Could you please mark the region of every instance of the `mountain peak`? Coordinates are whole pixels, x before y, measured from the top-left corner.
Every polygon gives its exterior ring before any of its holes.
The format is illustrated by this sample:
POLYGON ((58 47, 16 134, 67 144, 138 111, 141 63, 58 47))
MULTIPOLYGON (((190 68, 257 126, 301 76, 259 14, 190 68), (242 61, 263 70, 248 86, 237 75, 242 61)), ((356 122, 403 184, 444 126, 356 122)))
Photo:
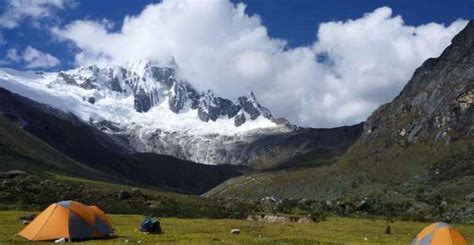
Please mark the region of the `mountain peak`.
MULTIPOLYGON (((212 89, 201 91, 196 90, 189 82, 176 78, 177 66, 162 66, 156 63, 141 60, 102 67, 93 65, 55 73, 46 73, 36 78, 42 80, 33 86, 48 93, 81 98, 85 108, 78 106, 71 106, 71 108, 92 110, 88 113, 80 112, 84 118, 90 116, 93 120, 101 120, 106 117, 99 107, 108 110, 113 107, 117 111, 127 111, 131 109, 139 114, 133 116, 138 117, 149 117, 160 111, 156 116, 160 118, 171 113, 186 120, 194 118, 204 123, 216 122, 218 124, 229 124, 233 127, 241 127, 240 131, 262 127, 275 126, 271 113, 257 101, 255 94, 251 92, 246 96, 239 97, 235 100, 231 100, 217 96, 212 89), (249 126, 241 128, 244 124, 249 126), (140 114, 150 114, 145 116, 140 114)), ((25 82, 21 74, 27 74, 19 72, 17 81, 21 83, 25 82)), ((119 117, 110 112, 111 122, 119 117)), ((192 127, 186 124, 186 128, 192 127)), ((88 117, 84 120, 89 121, 88 117)))
POLYGON ((253 91, 250 91, 248 95, 248 96, 251 100, 256 101, 256 97, 253 91))
MULTIPOLYGON (((464 29, 459 32, 452 40, 451 45, 447 47, 439 57, 441 59, 446 59, 463 63, 470 62, 474 62, 474 20, 470 20, 464 29)), ((428 59, 427 63, 428 62, 434 59, 428 59)))

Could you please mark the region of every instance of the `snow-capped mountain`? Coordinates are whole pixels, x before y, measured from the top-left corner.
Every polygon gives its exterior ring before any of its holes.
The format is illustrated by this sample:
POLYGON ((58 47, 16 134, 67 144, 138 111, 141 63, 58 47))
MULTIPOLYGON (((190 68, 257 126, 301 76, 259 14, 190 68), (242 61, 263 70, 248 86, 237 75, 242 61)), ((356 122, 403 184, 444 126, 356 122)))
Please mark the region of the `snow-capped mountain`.
POLYGON ((253 93, 231 100, 216 96, 211 90, 200 92, 186 81, 177 77, 177 65, 161 66, 147 62, 139 61, 120 65, 105 67, 89 66, 61 72, 36 72, 30 71, 22 72, 10 69, 0 69, 0 86, 33 100, 73 114, 107 133, 125 136, 137 152, 152 152, 171 155, 184 159, 210 164, 228 163, 235 164, 245 164, 258 156, 242 152, 245 146, 265 135, 292 131, 288 125, 276 123, 270 111, 260 104, 253 93))
POLYGON ((166 67, 153 65, 151 63, 139 61, 132 63, 102 68, 95 66, 82 67, 67 71, 55 73, 33 72, 20 72, 9 69, 0 70, 1 86, 14 92, 20 90, 19 94, 23 94, 36 100, 75 114, 84 120, 93 122, 108 121, 122 125, 133 124, 146 127, 161 128, 172 127, 172 131, 190 131, 197 134, 217 133, 228 134, 240 133, 255 129, 277 127, 269 110, 260 105, 252 92, 233 101, 216 96, 211 90, 200 92, 191 86, 188 82, 176 79, 176 68, 170 66, 166 67))
POLYGON ((123 66, 116 66, 105 68, 99 68, 95 66, 84 67, 73 70, 58 73, 56 83, 78 86, 86 90, 96 91, 100 92, 92 95, 86 100, 93 104, 98 102, 108 94, 110 97, 110 92, 115 93, 112 97, 119 98, 127 98, 133 95, 134 109, 138 112, 145 113, 154 107, 158 106, 164 102, 163 106, 177 114, 184 113, 190 111, 195 114, 202 122, 215 121, 219 119, 234 119, 234 125, 238 127, 245 123, 248 119, 252 121, 261 116, 267 119, 272 120, 272 115, 268 110, 259 104, 252 92, 247 96, 241 97, 234 101, 215 96, 211 90, 204 92, 199 92, 195 89, 187 82, 176 79, 176 68, 171 66, 167 67, 162 67, 139 61, 134 63, 129 63, 123 66))

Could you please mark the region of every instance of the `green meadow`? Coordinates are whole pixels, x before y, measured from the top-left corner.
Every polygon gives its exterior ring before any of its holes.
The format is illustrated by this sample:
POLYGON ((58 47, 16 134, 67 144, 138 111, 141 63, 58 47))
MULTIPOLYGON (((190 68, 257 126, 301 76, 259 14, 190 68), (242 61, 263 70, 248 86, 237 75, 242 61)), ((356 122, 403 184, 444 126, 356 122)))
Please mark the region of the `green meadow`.
MULTIPOLYGON (((119 243, 144 244, 162 243, 177 244, 300 244, 330 243, 371 244, 408 244, 419 231, 429 223, 397 221, 390 223, 392 234, 384 234, 387 221, 378 219, 368 219, 329 217, 326 221, 310 224, 288 223, 263 223, 234 219, 189 219, 165 218, 159 219, 164 233, 155 235, 142 234, 137 230, 143 217, 139 215, 123 215, 111 214, 110 217, 116 231, 117 237, 105 240, 92 240, 80 242, 82 244, 115 244, 119 243), (230 233, 231 229, 240 229, 240 234, 234 235, 230 233)), ((17 218, 31 212, 13 211, 0 211, 0 244, 27 243, 23 238, 14 235, 24 227, 17 218)), ((453 224, 463 235, 469 241, 474 241, 474 225, 458 224, 453 224)))

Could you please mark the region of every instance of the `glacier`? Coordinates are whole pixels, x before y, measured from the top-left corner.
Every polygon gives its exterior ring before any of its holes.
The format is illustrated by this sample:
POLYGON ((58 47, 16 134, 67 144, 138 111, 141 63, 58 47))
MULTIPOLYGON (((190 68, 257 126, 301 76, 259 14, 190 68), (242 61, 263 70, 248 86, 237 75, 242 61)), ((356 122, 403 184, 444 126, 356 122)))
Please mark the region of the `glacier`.
POLYGON ((292 131, 294 127, 284 120, 275 119, 269 110, 260 104, 253 93, 231 100, 216 96, 211 90, 199 91, 184 79, 177 79, 178 66, 172 64, 165 66, 143 61, 138 61, 106 67, 88 66, 65 71, 53 72, 18 71, 6 68, 0 68, 0 87, 34 100, 72 114, 107 133, 126 137, 136 152, 151 152, 172 155, 179 158, 206 164, 247 164, 270 150, 257 150, 249 149, 251 143, 264 137, 292 131))

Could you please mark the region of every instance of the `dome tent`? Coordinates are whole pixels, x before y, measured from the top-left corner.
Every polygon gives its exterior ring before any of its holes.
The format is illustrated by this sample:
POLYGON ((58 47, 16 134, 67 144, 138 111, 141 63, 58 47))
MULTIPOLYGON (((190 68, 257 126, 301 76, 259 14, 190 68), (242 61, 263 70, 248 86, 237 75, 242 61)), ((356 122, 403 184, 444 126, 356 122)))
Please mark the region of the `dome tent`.
POLYGON ((28 225, 18 234, 21 236, 32 241, 53 240, 63 238, 70 240, 77 239, 100 238, 110 236, 113 232, 111 222, 102 210, 95 206, 88 206, 75 201, 64 201, 52 204, 42 212, 28 225))
POLYGON ((424 228, 415 238, 412 242, 412 245, 467 245, 467 243, 463 236, 460 233, 460 232, 448 224, 443 222, 437 222, 439 223, 434 223, 424 228))

